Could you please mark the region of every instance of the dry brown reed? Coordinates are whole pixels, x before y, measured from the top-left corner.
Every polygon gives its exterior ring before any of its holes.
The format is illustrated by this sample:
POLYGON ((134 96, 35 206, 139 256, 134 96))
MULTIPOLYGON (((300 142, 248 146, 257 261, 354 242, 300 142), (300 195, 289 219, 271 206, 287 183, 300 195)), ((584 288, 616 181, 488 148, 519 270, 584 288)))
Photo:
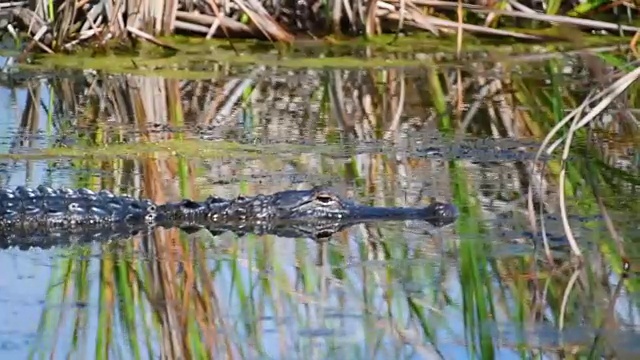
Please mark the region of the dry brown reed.
MULTIPOLYGON (((188 322, 195 318, 202 333, 208 351, 197 356, 216 357, 220 350, 218 343, 218 328, 225 325, 217 314, 215 289, 208 285, 213 281, 205 268, 204 250, 201 245, 180 241, 178 229, 159 229, 154 230, 154 236, 134 236, 134 248, 147 248, 148 258, 134 258, 128 269, 137 303, 141 294, 149 300, 153 321, 159 326, 161 335, 160 352, 162 358, 192 358, 193 345, 188 322)), ((79 121, 96 133, 101 133, 100 137, 93 140, 108 143, 114 140, 141 143, 166 140, 168 135, 150 131, 150 124, 156 123, 179 124, 181 120, 180 82, 158 78, 132 77, 126 76, 114 81, 109 81, 102 87, 96 86, 92 79, 87 80, 90 86, 87 96, 77 96, 72 90, 78 85, 66 79, 55 81, 52 88, 58 96, 58 110, 68 113, 80 113, 79 121), (122 137, 117 128, 101 127, 104 119, 101 107, 111 120, 137 130, 135 135, 122 137)), ((153 155, 141 158, 138 185, 143 195, 159 203, 178 199, 181 195, 178 178, 179 166, 175 158, 159 159, 153 155)), ((102 259, 101 276, 105 301, 103 314, 105 323, 114 323, 114 293, 118 291, 113 281, 115 259, 106 252, 102 259)), ((40 98, 33 90, 39 90, 41 86, 32 86, 23 116, 24 122, 32 118, 40 98)), ((93 164, 96 169, 115 169, 113 162, 118 160, 109 159, 93 164)), ((236 358, 237 349, 226 341, 226 357, 236 358)), ((187 169, 188 182, 193 183, 194 172, 192 163, 187 169)), ((128 180, 117 178, 111 186, 118 188, 128 180)), ((113 334, 107 334, 106 339, 111 339, 113 334)), ((197 196, 197 194, 185 194, 185 196, 197 196)))
MULTIPOLYGON (((30 40, 25 51, 38 49, 49 53, 71 51, 87 43, 103 49, 109 43, 130 44, 140 39, 171 50, 177 49, 157 37, 175 34, 181 34, 209 38, 258 38, 274 42, 291 43, 296 39, 340 34, 373 36, 385 33, 399 33, 403 31, 426 31, 435 36, 456 36, 459 48, 463 32, 477 35, 537 41, 551 39, 566 39, 561 31, 544 34, 527 31, 526 25, 520 30, 501 30, 500 26, 520 26, 522 19, 544 23, 548 26, 561 25, 587 31, 606 31, 612 34, 637 34, 640 28, 623 24, 624 18, 611 22, 587 19, 581 17, 546 13, 543 2, 516 2, 473 3, 458 1, 420 0, 354 1, 299 1, 289 0, 281 2, 250 0, 217 1, 211 0, 169 0, 159 1, 137 0, 97 0, 80 2, 68 0, 34 0, 27 2, 7 3, 0 7, 0 14, 5 20, 0 24, 16 37, 19 32, 27 34, 30 40)), ((628 5, 624 1, 611 6, 607 4, 593 9, 592 14, 602 13, 615 14, 628 5)), ((571 8, 564 4, 558 10, 570 13, 571 8)))

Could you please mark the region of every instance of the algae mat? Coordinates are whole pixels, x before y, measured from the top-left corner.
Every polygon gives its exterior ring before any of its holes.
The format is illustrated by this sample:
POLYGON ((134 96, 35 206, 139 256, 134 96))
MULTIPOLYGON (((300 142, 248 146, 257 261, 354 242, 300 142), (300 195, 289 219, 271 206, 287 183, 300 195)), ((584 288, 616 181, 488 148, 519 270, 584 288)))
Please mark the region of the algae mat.
POLYGON ((81 146, 38 149, 21 148, 19 152, 0 154, 0 159, 35 159, 58 158, 127 158, 156 157, 161 158, 170 157, 203 158, 226 158, 230 157, 247 158, 261 158, 270 157, 283 159, 298 156, 302 153, 329 154, 337 154, 342 151, 342 147, 331 145, 303 145, 281 144, 252 145, 229 141, 181 140, 168 140, 164 141, 129 144, 109 144, 101 146, 81 146))
POLYGON ((20 69, 37 71, 71 69, 91 69, 113 73, 125 73, 135 75, 149 75, 188 80, 207 79, 215 76, 220 65, 247 66, 274 66, 293 69, 343 69, 393 67, 416 68, 427 66, 452 67, 463 66, 470 61, 481 61, 528 62, 540 55, 565 54, 576 51, 602 52, 619 50, 628 45, 629 39, 596 37, 580 44, 563 41, 540 44, 499 43, 489 42, 479 43, 470 41, 464 45, 464 59, 457 60, 455 42, 425 38, 402 38, 396 41, 390 36, 372 41, 325 41, 303 42, 287 47, 280 45, 250 41, 234 41, 234 52, 226 42, 218 40, 201 40, 163 39, 179 50, 174 52, 162 51, 146 43, 134 52, 96 54, 85 51, 70 56, 63 54, 35 54, 28 64, 17 64, 20 69), (596 49, 599 45, 607 47, 596 49))

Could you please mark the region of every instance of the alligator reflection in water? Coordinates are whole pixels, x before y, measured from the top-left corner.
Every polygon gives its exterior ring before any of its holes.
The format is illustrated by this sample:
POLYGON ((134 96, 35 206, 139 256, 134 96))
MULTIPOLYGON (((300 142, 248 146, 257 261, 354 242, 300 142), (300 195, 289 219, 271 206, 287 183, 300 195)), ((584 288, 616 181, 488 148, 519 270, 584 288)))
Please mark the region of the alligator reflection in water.
POLYGON ((424 208, 407 208, 366 206, 344 199, 331 190, 321 187, 315 187, 309 190, 292 190, 266 195, 225 199, 212 196, 201 203, 187 199, 157 206, 147 199, 138 200, 127 196, 116 196, 106 190, 97 193, 84 189, 75 190, 41 187, 34 189, 20 187, 13 190, 5 189, 0 192, 0 204, 3 213, 0 219, 0 232, 3 238, 0 247, 16 246, 20 248, 45 247, 66 244, 106 241, 127 238, 134 234, 150 230, 159 225, 168 228, 178 227, 188 232, 205 228, 214 234, 229 231, 239 233, 271 234, 286 237, 326 238, 336 232, 359 223, 401 220, 420 220, 428 222, 435 226, 444 226, 456 220, 458 214, 455 205, 435 202, 424 208))
POLYGON ((110 226, 105 226, 98 228, 68 228, 54 229, 50 228, 36 229, 24 228, 12 229, 12 231, 0 230, 0 249, 5 249, 14 248, 22 250, 28 250, 33 248, 42 249, 47 249, 56 247, 87 244, 94 243, 105 243, 130 239, 133 236, 152 230, 151 228, 144 226, 131 226, 124 224, 114 224, 110 226))
POLYGON ((303 220, 281 220, 270 222, 235 222, 221 223, 213 221, 198 223, 183 223, 179 225, 175 223, 158 223, 154 226, 122 224, 85 229, 81 228, 41 229, 14 229, 10 232, 0 230, 0 249, 15 248, 22 250, 28 250, 32 248, 45 249, 55 247, 96 243, 106 243, 125 240, 140 234, 150 234, 156 226, 168 229, 177 228, 189 234, 205 230, 215 236, 230 232, 234 233, 238 236, 243 236, 247 234, 264 235, 273 235, 285 238, 303 238, 320 241, 328 239, 334 234, 359 224, 366 223, 367 219, 352 221, 335 219, 337 220, 317 220, 313 221, 303 220))

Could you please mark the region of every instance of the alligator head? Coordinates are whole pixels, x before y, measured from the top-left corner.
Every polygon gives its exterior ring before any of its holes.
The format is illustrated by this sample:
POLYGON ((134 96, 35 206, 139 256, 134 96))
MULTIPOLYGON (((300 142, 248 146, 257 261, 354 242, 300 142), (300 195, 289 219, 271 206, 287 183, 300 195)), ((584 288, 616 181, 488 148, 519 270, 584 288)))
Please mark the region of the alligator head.
POLYGON ((455 221, 458 216, 458 211, 453 204, 434 202, 427 207, 419 208, 387 207, 380 207, 363 205, 342 197, 335 192, 325 187, 318 186, 308 190, 293 190, 280 192, 273 195, 270 204, 276 218, 297 220, 304 219, 331 219, 355 222, 405 220, 424 220, 438 226, 442 226, 455 221))
POLYGON ((348 216, 351 203, 342 198, 337 194, 329 189, 322 187, 315 187, 308 190, 289 190, 280 192, 273 194, 270 203, 273 208, 274 215, 280 219, 303 219, 307 218, 322 219, 340 219, 348 216))

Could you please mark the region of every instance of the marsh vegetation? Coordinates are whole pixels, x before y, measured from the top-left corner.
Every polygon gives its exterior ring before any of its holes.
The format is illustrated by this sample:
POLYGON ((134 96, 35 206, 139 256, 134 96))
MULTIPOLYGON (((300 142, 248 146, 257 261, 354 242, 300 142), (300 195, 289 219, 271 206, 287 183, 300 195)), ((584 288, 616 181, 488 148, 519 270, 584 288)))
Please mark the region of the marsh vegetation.
POLYGON ((357 68, 353 69, 222 64, 208 68, 209 79, 180 79, 190 66, 173 73, 120 74, 99 70, 54 72, 36 60, 29 69, 6 73, 3 97, 14 103, 15 112, 6 107, 2 176, 4 185, 43 184, 105 188, 162 202, 187 197, 251 195, 320 184, 331 185, 350 197, 369 204, 417 206, 433 197, 457 204, 461 218, 452 226, 436 230, 419 223, 370 224, 353 227, 324 242, 268 236, 199 233, 191 236, 174 229, 163 229, 118 241, 26 251, 13 248, 1 251, 7 274, 7 305, 12 311, 4 325, 9 355, 140 358, 161 356, 171 358, 389 358, 509 358, 595 356, 626 358, 638 352, 633 344, 636 304, 637 167, 636 77, 630 50, 606 50, 568 54, 545 52, 541 58, 511 56, 518 61, 477 61, 463 67, 434 61, 428 66, 357 68), (31 324, 22 333, 14 327, 18 320, 31 324), (25 306, 34 317, 23 321, 25 306))
POLYGON ((265 235, 199 232, 192 234, 165 228, 112 241, 25 250, 17 247, 0 250, 0 336, 0 354, 13 358, 322 358, 501 358, 632 358, 638 355, 638 170, 638 63, 634 7, 629 2, 521 2, 472 3, 416 0, 364 2, 162 1, 17 2, 3 8, 10 45, 0 77, 1 126, 0 181, 3 186, 42 185, 97 188, 149 198, 158 203, 184 198, 201 199, 211 193, 225 198, 326 184, 365 204, 419 206, 436 199, 455 203, 461 214, 454 225, 435 229, 419 222, 356 225, 322 242, 265 235))
POLYGON ((376 42, 384 34, 393 34, 392 45, 401 35, 422 39, 445 39, 441 44, 454 43, 459 56, 465 45, 474 44, 481 40, 513 44, 519 42, 542 43, 561 41, 582 45, 591 45, 593 34, 607 37, 611 41, 630 41, 635 49, 636 38, 631 39, 640 29, 635 26, 635 4, 625 1, 510 1, 479 2, 416 0, 367 1, 361 0, 344 1, 296 0, 277 1, 263 0, 204 1, 169 0, 157 1, 135 0, 120 1, 112 0, 78 1, 64 0, 36 0, 30 1, 7 2, 0 4, 1 27, 19 43, 26 40, 23 50, 26 55, 33 52, 57 53, 91 49, 96 53, 131 50, 140 42, 149 42, 169 52, 184 51, 169 36, 180 35, 208 39, 226 39, 233 49, 235 39, 257 39, 283 45, 310 41, 336 43, 361 39, 376 42))

